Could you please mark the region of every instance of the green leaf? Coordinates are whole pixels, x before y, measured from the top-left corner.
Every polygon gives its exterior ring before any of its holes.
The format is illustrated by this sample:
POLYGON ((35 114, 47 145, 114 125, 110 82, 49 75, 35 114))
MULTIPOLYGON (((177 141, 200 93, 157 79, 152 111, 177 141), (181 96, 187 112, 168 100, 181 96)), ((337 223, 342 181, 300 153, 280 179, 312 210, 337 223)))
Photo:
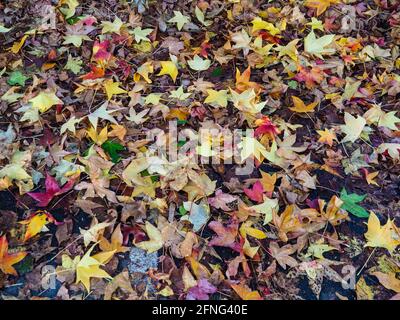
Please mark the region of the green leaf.
POLYGON ((124 150, 126 148, 118 143, 116 143, 108 140, 101 145, 102 149, 107 152, 109 156, 110 156, 113 163, 117 163, 119 160, 120 162, 121 156, 117 153, 124 150))
POLYGON ((81 72, 83 62, 80 57, 76 58, 75 58, 70 55, 68 56, 68 60, 65 66, 64 65, 64 69, 69 70, 75 74, 77 74, 81 72))
POLYGON ((357 204, 357 203, 361 202, 365 199, 366 195, 359 195, 354 193, 350 194, 348 194, 345 188, 343 188, 340 195, 340 198, 343 202, 343 206, 342 204, 341 209, 345 210, 356 216, 360 218, 368 218, 369 214, 364 208, 357 204))
POLYGON ((8 80, 7 81, 8 84, 12 86, 15 85, 25 86, 25 83, 28 78, 19 71, 15 71, 13 72, 12 72, 8 80))

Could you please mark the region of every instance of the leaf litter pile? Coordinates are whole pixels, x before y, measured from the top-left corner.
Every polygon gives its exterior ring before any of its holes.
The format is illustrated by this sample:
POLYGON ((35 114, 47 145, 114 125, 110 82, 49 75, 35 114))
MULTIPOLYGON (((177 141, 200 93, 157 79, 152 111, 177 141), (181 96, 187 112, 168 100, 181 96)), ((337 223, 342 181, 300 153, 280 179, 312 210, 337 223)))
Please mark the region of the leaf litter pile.
POLYGON ((320 0, 262 1, 238 0, 160 1, 128 0, 86 1, 82 0, 36 1, 14 0, 0 3, 0 299, 233 299, 252 300, 297 299, 400 299, 400 175, 400 101, 400 3, 396 0, 320 0), (157 151, 166 146, 177 148, 179 158, 172 158, 157 151), (230 133, 242 131, 236 144, 226 144, 230 133), (240 172, 246 162, 255 165, 249 172, 240 172), (170 135, 171 124, 176 124, 177 136, 170 135), (209 133, 200 139, 200 131, 209 133))

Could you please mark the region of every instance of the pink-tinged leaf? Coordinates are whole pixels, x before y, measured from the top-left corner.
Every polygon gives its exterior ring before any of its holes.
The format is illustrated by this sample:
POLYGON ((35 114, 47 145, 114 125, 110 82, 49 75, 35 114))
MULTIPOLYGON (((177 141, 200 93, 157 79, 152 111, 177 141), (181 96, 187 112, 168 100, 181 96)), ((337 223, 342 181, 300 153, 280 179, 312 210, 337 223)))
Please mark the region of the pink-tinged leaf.
POLYGON ((259 203, 263 202, 263 194, 264 190, 262 185, 260 181, 257 181, 253 186, 253 187, 254 188, 250 189, 245 188, 244 191, 245 193, 250 199, 259 203))
POLYGON ((197 285, 189 289, 188 293, 186 297, 186 300, 209 300, 209 295, 215 293, 218 289, 211 284, 205 279, 200 279, 197 285))
POLYGON ((75 181, 74 179, 70 179, 62 188, 60 188, 55 178, 47 174, 46 176, 45 185, 46 191, 45 193, 35 192, 36 193, 32 192, 26 193, 30 196, 37 201, 38 201, 37 206, 40 207, 46 207, 54 197, 62 194, 67 192, 72 189, 73 185, 74 185, 75 181))
POLYGON ((217 221, 213 221, 209 223, 208 227, 218 235, 209 242, 209 246, 219 246, 228 247, 234 250, 236 250, 238 247, 235 241, 238 234, 238 222, 235 218, 231 223, 225 227, 223 224, 217 221))
POLYGON ((227 193, 223 193, 222 190, 217 190, 215 193, 215 197, 211 198, 208 199, 210 205, 214 207, 214 208, 221 209, 225 211, 230 211, 233 210, 226 205, 226 204, 230 203, 236 200, 238 198, 227 193))

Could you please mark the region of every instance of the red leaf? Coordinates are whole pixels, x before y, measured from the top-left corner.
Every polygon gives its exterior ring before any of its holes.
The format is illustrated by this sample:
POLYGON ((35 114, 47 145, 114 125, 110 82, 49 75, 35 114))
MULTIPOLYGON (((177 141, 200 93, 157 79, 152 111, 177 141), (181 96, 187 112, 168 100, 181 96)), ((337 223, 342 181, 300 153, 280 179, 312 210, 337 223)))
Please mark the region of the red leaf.
POLYGON ((250 189, 245 188, 244 191, 245 193, 250 199, 259 203, 263 202, 263 194, 264 190, 262 185, 260 181, 257 181, 253 186, 253 187, 254 188, 250 189))
POLYGON ((38 193, 31 193, 33 192, 26 193, 34 199, 38 201, 38 202, 37 206, 42 207, 43 207, 47 206, 50 201, 56 196, 60 195, 67 192, 72 189, 73 185, 74 185, 75 181, 74 179, 70 179, 62 188, 60 188, 55 178, 47 174, 46 177, 45 184, 46 192, 44 193, 36 192, 38 193))

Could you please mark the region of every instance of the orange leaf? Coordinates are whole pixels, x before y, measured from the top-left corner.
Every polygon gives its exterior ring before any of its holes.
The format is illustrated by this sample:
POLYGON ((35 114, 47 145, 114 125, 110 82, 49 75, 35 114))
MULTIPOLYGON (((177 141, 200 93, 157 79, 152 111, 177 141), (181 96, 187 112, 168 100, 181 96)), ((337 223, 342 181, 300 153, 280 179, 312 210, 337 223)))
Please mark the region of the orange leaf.
POLYGON ((27 252, 20 252, 12 254, 8 254, 8 242, 6 238, 6 236, 2 236, 1 238, 0 236, 0 270, 6 274, 10 274, 16 276, 17 276, 17 273, 13 266, 15 264, 24 259, 27 254, 27 252))

